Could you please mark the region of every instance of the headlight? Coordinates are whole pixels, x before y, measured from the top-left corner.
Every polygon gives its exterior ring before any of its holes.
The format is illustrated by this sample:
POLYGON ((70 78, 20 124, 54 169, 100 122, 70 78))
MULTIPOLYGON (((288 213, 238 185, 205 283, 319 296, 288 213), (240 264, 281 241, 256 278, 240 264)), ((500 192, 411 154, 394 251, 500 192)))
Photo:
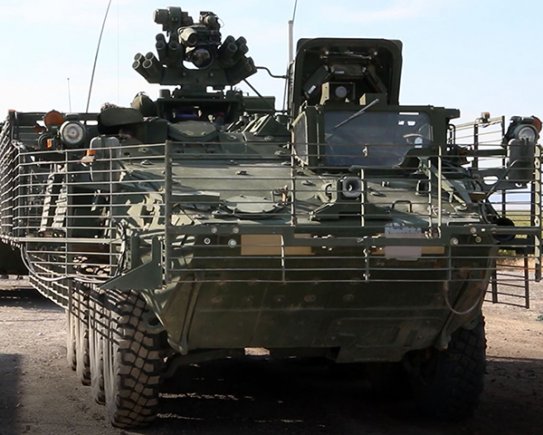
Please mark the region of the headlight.
POLYGON ((345 177, 340 180, 341 184, 341 192, 344 198, 349 199, 355 199, 360 197, 362 192, 362 182, 360 178, 356 177, 345 177))
POLYGON ((537 140, 537 132, 533 126, 529 125, 526 125, 522 126, 516 130, 515 135, 519 140, 527 141, 531 143, 535 143, 537 140))
POLYGON ((535 116, 527 117, 515 116, 511 117, 509 126, 503 138, 502 145, 506 145, 513 140, 517 140, 521 142, 526 142, 532 144, 536 144, 539 138, 539 135, 541 131, 542 123, 540 119, 535 116))
POLYGON ((84 142, 86 135, 86 130, 84 126, 79 122, 75 121, 68 121, 61 125, 59 132, 62 142, 67 146, 71 147, 75 147, 80 145, 84 142))

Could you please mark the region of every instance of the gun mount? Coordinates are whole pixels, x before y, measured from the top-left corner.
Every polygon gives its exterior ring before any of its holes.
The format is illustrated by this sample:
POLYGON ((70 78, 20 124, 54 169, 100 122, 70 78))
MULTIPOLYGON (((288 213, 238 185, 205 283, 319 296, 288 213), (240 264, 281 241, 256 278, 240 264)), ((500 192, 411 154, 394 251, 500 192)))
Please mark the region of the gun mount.
POLYGON ((179 7, 170 7, 166 9, 159 9, 155 11, 154 19, 155 23, 162 25, 163 32, 156 35, 155 48, 158 56, 149 51, 146 55, 139 53, 134 58, 133 68, 139 73, 150 83, 157 83, 163 85, 181 85, 184 92, 202 92, 209 86, 219 90, 238 83, 255 73, 256 69, 252 58, 246 56, 248 50, 246 38, 242 37, 236 39, 232 36, 228 36, 222 42, 221 38, 219 17, 211 11, 201 11, 198 23, 194 23, 193 18, 179 7))

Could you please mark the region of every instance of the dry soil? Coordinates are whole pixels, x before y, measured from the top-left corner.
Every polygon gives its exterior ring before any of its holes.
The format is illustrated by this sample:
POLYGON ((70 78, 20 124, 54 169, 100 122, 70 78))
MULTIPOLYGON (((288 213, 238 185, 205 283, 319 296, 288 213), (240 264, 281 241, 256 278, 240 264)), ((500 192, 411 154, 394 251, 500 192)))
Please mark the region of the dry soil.
MULTIPOLYGON (((344 379, 323 367, 306 367, 283 363, 273 364, 260 361, 242 363, 235 361, 209 364, 185 369, 182 377, 166 386, 162 396, 159 419, 153 427, 135 432, 120 431, 109 426, 104 417, 104 409, 92 401, 89 389, 78 383, 76 376, 67 365, 65 355, 65 312, 32 290, 20 288, 25 281, 3 280, 0 289, 0 435, 23 434, 179 434, 423 434, 543 434, 543 283, 532 286, 532 306, 529 310, 513 305, 485 304, 488 346, 488 364, 485 388, 478 411, 473 419, 460 425, 447 425, 418 418, 407 398, 379 399, 373 397, 363 380, 344 379)), ((511 304, 522 303, 520 298, 501 298, 511 304)))

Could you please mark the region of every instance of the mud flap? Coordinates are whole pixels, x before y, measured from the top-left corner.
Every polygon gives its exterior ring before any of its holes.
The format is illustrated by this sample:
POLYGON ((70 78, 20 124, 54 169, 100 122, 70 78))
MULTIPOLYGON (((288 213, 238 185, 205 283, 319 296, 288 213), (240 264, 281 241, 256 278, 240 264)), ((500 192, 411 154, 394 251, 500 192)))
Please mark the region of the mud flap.
POLYGON ((162 284, 163 279, 162 268, 162 262, 161 243, 155 236, 152 241, 152 254, 149 262, 132 269, 120 276, 114 278, 99 286, 103 289, 114 289, 126 291, 131 290, 146 290, 159 288, 162 284))

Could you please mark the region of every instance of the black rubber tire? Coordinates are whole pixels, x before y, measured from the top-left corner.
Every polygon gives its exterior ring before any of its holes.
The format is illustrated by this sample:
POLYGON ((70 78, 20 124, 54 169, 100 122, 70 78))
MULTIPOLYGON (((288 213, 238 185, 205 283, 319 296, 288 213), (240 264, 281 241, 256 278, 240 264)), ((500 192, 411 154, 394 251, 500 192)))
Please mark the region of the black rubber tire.
POLYGON ((78 377, 83 385, 91 385, 89 346, 88 312, 88 303, 89 299, 88 295, 88 291, 79 286, 74 292, 75 322, 76 367, 76 372, 78 377))
POLYGON ((132 292, 126 293, 108 291, 106 298, 106 311, 108 315, 107 324, 109 325, 103 347, 104 375, 104 385, 107 413, 112 425, 121 428, 130 428, 148 425, 155 419, 159 401, 159 394, 160 376, 163 365, 160 349, 160 334, 152 330, 148 330, 146 319, 147 315, 145 302, 142 297, 132 292))
POLYGON ((416 403, 423 414, 440 420, 451 421, 462 421, 472 416, 478 404, 479 398, 483 390, 486 361, 486 342, 483 317, 482 316, 474 329, 459 329, 453 334, 447 350, 443 351, 434 351, 429 359, 422 363, 412 378, 416 403))
POLYGON ((104 380, 103 375, 103 342, 102 338, 105 330, 103 326, 103 297, 96 291, 91 291, 89 298, 89 347, 90 373, 92 393, 94 400, 101 405, 105 404, 104 380))
POLYGON ((76 319, 73 313, 70 311, 71 307, 69 307, 66 311, 67 324, 66 329, 66 335, 67 361, 68 365, 71 369, 75 371, 77 366, 76 351, 76 319))

